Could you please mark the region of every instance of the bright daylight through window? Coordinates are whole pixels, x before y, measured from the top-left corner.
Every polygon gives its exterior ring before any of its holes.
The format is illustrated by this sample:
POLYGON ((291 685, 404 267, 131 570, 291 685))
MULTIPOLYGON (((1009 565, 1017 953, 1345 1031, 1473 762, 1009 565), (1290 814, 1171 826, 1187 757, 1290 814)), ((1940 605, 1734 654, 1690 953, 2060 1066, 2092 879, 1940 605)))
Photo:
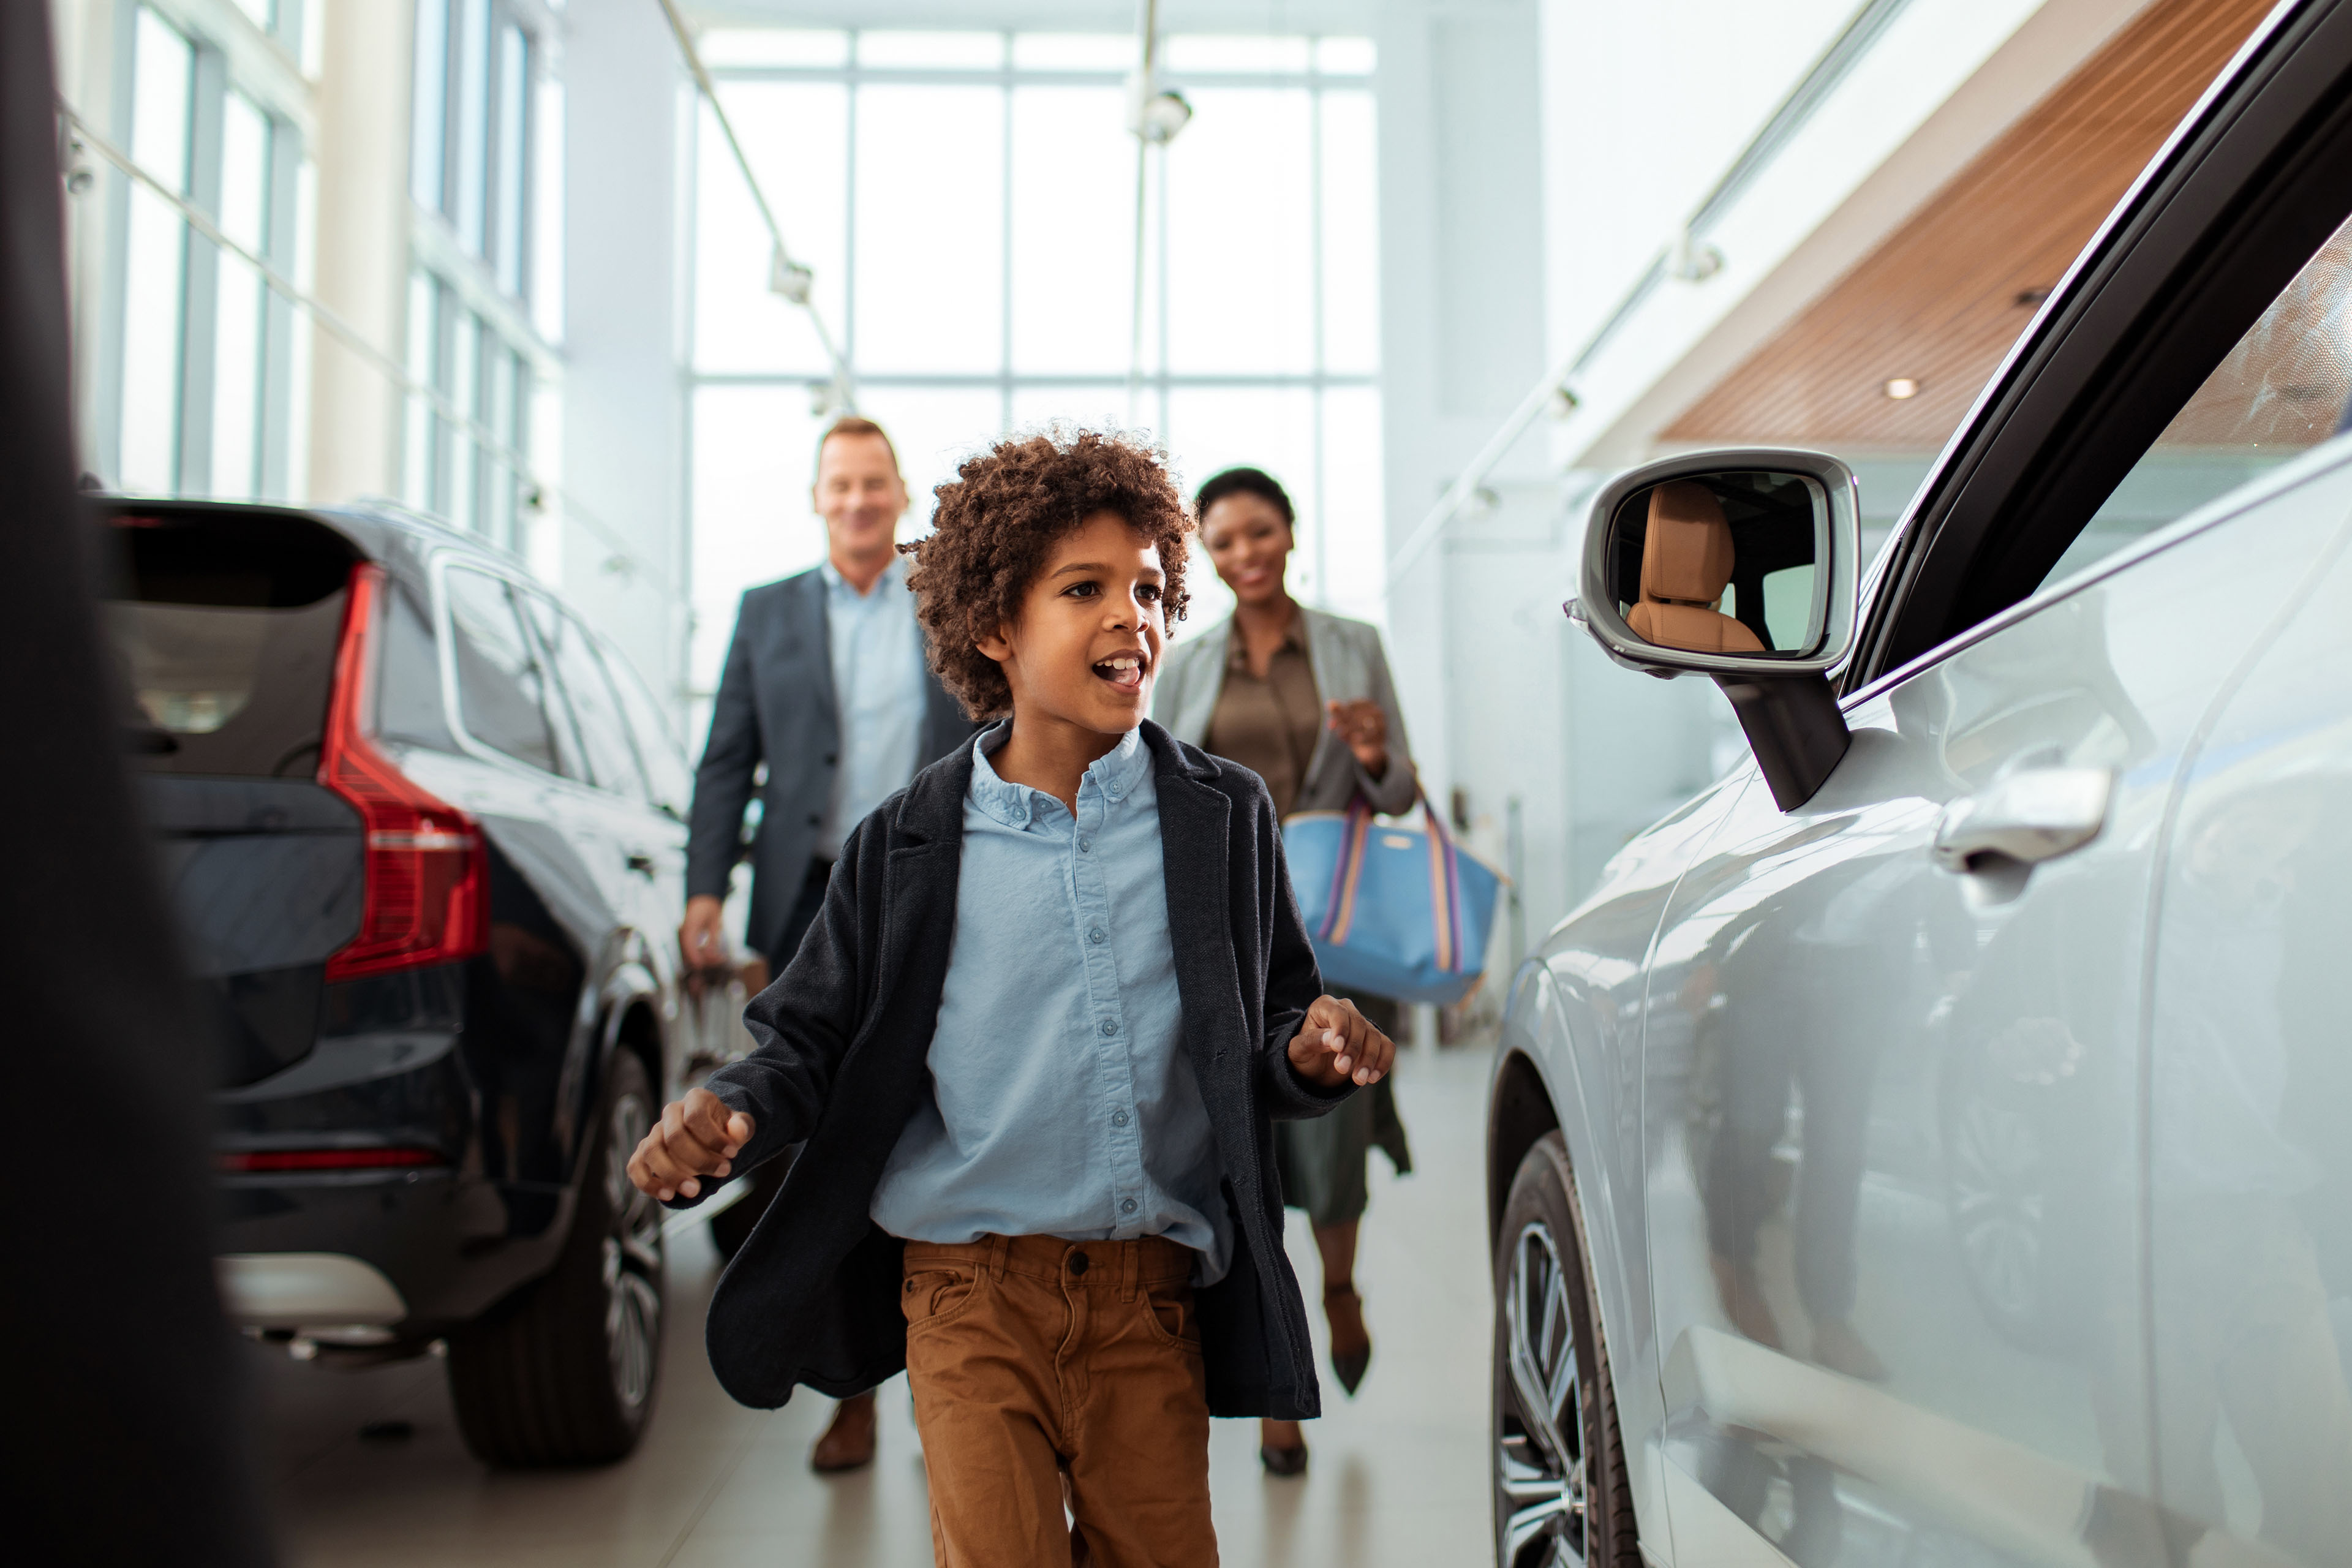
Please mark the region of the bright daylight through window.
MULTIPOLYGON (((1133 365, 1138 141, 1128 132, 1125 83, 1137 48, 1131 36, 752 30, 705 34, 705 59, 796 258, 814 268, 814 300, 852 365, 859 409, 892 431, 906 468, 919 528, 958 459, 999 433, 1061 419, 1147 430, 1167 445, 1187 487, 1234 463, 1266 468, 1288 487, 1301 512, 1293 582, 1307 600, 1373 620, 1383 617, 1372 46, 1360 38, 1171 37, 1162 44, 1162 74, 1195 113, 1146 173, 1140 365, 1133 365)), ((824 543, 807 500, 829 366, 805 315, 770 289, 771 247, 750 193, 707 106, 698 124, 693 420, 694 687, 712 689, 741 590, 817 562, 824 543)), ((1220 615, 1224 592, 1206 571, 1195 575, 1195 626, 1220 615)))

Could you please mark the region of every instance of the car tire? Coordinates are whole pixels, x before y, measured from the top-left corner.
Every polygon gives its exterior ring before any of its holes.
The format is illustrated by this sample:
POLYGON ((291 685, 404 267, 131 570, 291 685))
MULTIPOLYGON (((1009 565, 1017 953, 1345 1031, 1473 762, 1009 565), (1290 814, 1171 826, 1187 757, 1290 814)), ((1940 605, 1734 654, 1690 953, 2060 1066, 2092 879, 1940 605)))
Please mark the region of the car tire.
POLYGON ((1538 1142, 1520 1164, 1506 1201, 1495 1266, 1496 1311, 1493 1348, 1492 1463, 1496 1555, 1499 1568, 1641 1568, 1631 1490, 1576 1188, 1561 1136, 1556 1130, 1538 1142))
POLYGON ((658 1376, 663 1328, 663 1209, 627 1180, 625 1162, 657 1114, 643 1064, 625 1048, 612 1056, 593 1126, 600 1136, 586 1163, 569 1237, 553 1268, 448 1338, 448 1376, 458 1424, 470 1452, 488 1464, 517 1467, 585 1465, 617 1461, 633 1450, 649 1418, 658 1376))

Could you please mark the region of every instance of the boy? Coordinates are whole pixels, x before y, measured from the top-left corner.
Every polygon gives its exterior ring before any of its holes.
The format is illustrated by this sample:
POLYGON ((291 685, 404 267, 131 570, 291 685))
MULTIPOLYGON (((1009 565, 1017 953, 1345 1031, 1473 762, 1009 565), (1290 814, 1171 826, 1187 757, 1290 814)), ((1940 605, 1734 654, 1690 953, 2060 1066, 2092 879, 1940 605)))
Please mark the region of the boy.
POLYGON ((1286 879, 1271 802, 1257 776, 1178 742, 1144 720, 1170 618, 1183 614, 1186 518, 1173 483, 1149 451, 1087 432, 1002 443, 940 489, 935 533, 908 549, 931 665, 974 717, 1002 719, 871 814, 845 846, 817 921, 785 973, 746 1010, 760 1049, 670 1106, 630 1161, 632 1180, 664 1201, 683 1204, 804 1139, 784 1190, 723 1278, 710 1307, 707 1341, 719 1380, 743 1404, 780 1405, 797 1384, 849 1394, 908 1369, 929 1477, 935 1552, 943 1566, 1066 1562, 1063 1473, 1083 1544, 1106 1566, 1214 1563, 1205 1449, 1211 1415, 1311 1418, 1319 1405, 1301 1296, 1284 1253, 1268 1118, 1318 1116, 1389 1069, 1394 1047, 1347 1002, 1325 995, 1286 879))

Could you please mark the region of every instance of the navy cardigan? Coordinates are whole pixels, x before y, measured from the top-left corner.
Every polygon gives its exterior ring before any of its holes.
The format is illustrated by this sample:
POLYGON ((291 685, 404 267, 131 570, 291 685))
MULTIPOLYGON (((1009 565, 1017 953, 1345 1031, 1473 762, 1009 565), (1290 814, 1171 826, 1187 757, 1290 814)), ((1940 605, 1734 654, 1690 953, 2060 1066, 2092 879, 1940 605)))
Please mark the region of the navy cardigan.
MULTIPOLYGON (((756 1134, 733 1165, 736 1176, 804 1142, 783 1187, 720 1279, 708 1312, 707 1345, 719 1382, 743 1405, 780 1406, 800 1383, 840 1397, 870 1388, 905 1367, 900 1242, 871 1223, 869 1206, 887 1157, 930 1089, 927 1063, 953 937, 964 805, 973 762, 961 746, 877 808, 849 839, 833 874, 823 911, 789 966, 745 1011, 758 1049, 712 1075, 708 1087, 756 1121, 756 1134)), ((1288 880, 1273 804, 1256 774, 1177 742, 1148 720, 1142 731, 1153 760, 1183 1035, 1223 1165, 1222 1188, 1237 1243, 1227 1276, 1200 1291, 1197 1303, 1212 1415, 1309 1418, 1320 1411, 1303 1300, 1282 1245, 1282 1200, 1274 1163, 1270 1119, 1319 1116, 1349 1095, 1307 1084, 1289 1065, 1286 1047, 1322 987, 1288 880)))

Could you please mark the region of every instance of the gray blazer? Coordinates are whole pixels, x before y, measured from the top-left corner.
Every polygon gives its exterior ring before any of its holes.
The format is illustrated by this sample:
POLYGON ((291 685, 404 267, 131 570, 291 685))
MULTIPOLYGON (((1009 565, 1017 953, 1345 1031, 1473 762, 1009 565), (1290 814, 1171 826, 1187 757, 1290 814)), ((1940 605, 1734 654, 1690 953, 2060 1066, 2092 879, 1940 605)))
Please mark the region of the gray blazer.
MULTIPOLYGON (((1371 778, 1339 737, 1327 729, 1320 735, 1293 810, 1342 810, 1360 791, 1377 812, 1394 816, 1411 809, 1417 793, 1416 774, 1379 630, 1370 624, 1302 606, 1307 654, 1320 698, 1325 701, 1373 700, 1386 713, 1391 763, 1381 779, 1371 778)), ((1181 742, 1202 746, 1223 684, 1231 629, 1230 617, 1174 647, 1166 658, 1154 697, 1152 717, 1181 742)))
MULTIPOLYGON (((825 580, 821 568, 798 574, 745 593, 716 697, 708 744, 697 772, 688 847, 688 895, 725 897, 758 767, 767 765, 761 821, 751 850, 753 886, 745 937, 754 951, 772 955, 806 878, 838 763, 840 727, 831 669, 825 580)), ((928 670, 919 770, 971 738, 977 727, 928 670)))

